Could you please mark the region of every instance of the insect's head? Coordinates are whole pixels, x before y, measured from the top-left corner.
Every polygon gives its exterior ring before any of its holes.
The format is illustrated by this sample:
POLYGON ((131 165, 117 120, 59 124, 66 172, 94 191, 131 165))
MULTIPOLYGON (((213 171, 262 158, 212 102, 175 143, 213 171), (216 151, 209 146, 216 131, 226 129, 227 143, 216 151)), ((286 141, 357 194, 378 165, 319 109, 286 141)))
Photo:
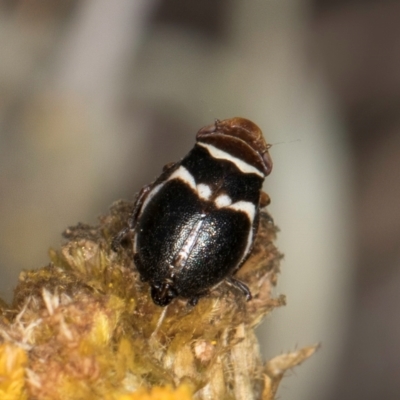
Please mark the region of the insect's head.
POLYGON ((271 145, 267 144, 259 127, 251 121, 240 117, 222 120, 216 120, 214 124, 204 127, 198 131, 196 138, 201 141, 204 138, 211 135, 223 135, 229 137, 233 137, 244 142, 259 155, 263 165, 263 169, 266 176, 269 175, 272 170, 273 163, 268 151, 271 145))

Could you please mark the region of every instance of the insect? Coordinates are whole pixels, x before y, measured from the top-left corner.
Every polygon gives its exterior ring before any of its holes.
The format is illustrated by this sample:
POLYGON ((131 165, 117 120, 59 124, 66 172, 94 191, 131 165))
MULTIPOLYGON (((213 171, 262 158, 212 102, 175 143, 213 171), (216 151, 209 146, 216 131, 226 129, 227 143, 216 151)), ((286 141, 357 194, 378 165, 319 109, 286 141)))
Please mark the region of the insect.
POLYGON ((178 297, 188 299, 189 304, 194 305, 214 287, 223 281, 238 289, 250 300, 252 296, 248 287, 233 276, 246 260, 251 252, 259 222, 260 209, 269 204, 269 196, 261 190, 264 179, 272 171, 272 161, 268 152, 270 146, 266 143, 258 126, 246 119, 238 117, 221 121, 216 120, 214 124, 200 129, 196 136, 196 143, 192 150, 180 161, 166 165, 161 174, 154 182, 142 188, 137 197, 126 228, 117 234, 112 243, 112 248, 116 251, 124 238, 130 235, 133 243, 134 262, 143 280, 150 283, 152 300, 156 305, 165 306, 178 297))

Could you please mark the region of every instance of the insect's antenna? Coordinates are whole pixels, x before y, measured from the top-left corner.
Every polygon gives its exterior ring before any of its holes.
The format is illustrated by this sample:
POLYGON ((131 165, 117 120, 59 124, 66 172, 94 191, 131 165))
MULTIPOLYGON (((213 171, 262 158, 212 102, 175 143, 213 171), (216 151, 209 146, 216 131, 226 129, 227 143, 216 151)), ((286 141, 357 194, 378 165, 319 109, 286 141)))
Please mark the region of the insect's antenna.
POLYGON ((285 141, 273 143, 270 143, 268 144, 269 146, 270 147, 281 144, 286 144, 296 142, 301 142, 301 139, 299 138, 297 139, 296 139, 285 141))
POLYGON ((155 339, 160 328, 165 318, 168 307, 169 306, 166 306, 161 313, 154 331, 152 333, 149 339, 150 339, 150 341, 155 339))

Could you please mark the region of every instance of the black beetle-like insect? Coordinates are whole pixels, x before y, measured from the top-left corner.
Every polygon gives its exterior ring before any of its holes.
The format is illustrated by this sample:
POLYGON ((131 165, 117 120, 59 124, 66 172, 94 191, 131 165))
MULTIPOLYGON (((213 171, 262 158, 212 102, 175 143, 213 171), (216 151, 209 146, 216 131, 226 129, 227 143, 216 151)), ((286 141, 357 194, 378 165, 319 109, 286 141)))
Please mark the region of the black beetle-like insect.
POLYGON ((137 197, 127 228, 123 229, 113 240, 112 246, 115 251, 125 236, 132 233, 134 261, 142 279, 150 283, 152 300, 159 306, 166 306, 176 297, 187 298, 192 306, 212 288, 224 280, 241 291, 250 300, 251 292, 244 283, 234 278, 233 274, 241 267, 251 252, 259 222, 260 209, 269 203, 269 196, 261 190, 264 179, 272 171, 272 161, 268 152, 270 146, 265 141, 259 128, 250 121, 240 117, 216 122, 212 125, 203 128, 197 133, 195 146, 181 161, 166 165, 161 175, 152 183, 142 188, 137 197))

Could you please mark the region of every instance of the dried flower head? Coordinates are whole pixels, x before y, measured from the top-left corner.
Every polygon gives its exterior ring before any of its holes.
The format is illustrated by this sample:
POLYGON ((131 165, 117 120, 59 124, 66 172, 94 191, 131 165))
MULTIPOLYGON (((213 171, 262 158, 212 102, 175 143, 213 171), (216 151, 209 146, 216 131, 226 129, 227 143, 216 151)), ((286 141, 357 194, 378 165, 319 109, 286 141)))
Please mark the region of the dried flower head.
POLYGON ((276 284, 281 256, 273 244, 277 230, 269 217, 262 218, 253 253, 237 275, 250 286, 254 298, 247 303, 242 295, 221 284, 194 307, 188 306, 185 301, 176 299, 166 308, 157 307, 150 298, 148 284, 141 281, 133 263, 129 243, 124 251, 115 253, 110 249, 111 238, 121 227, 132 207, 131 203, 121 201, 114 204, 109 215, 102 217, 97 227, 80 224, 65 231, 66 242, 59 251, 50 251, 51 262, 47 267, 21 273, 11 309, 2 304, 0 318, 0 398, 5 399, 67 400, 97 398, 114 400, 143 399, 273 399, 285 371, 300 363, 313 353, 315 346, 291 354, 279 356, 266 363, 262 362, 254 329, 272 309, 285 303, 285 297, 272 298, 272 288, 276 284))

